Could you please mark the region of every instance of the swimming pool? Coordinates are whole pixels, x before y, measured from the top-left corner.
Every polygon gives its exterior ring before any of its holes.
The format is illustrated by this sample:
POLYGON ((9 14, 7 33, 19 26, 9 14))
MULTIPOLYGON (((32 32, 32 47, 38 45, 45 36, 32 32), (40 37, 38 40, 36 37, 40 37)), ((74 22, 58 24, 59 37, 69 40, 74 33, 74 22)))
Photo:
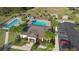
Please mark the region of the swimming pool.
POLYGON ((15 18, 11 20, 11 23, 10 21, 4 24, 5 29, 6 28, 10 28, 14 26, 16 26, 20 24, 20 22, 19 18, 15 18))
POLYGON ((32 21, 32 25, 41 26, 48 26, 48 22, 47 22, 40 20, 34 20, 36 21, 32 21))

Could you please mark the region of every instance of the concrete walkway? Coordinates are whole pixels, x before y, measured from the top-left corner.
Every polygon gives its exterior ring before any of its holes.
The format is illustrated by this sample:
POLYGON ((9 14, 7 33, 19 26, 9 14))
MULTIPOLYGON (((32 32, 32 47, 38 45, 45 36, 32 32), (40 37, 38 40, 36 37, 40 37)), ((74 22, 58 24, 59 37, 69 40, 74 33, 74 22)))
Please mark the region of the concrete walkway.
POLYGON ((4 47, 4 51, 6 51, 8 48, 8 41, 9 31, 7 31, 5 37, 4 47))
POLYGON ((71 20, 66 20, 59 19, 57 20, 60 24, 61 23, 67 22, 74 23, 76 22, 71 20))
MULTIPOLYGON (((55 49, 54 47, 53 51, 59 51, 59 42, 58 37, 58 33, 57 33, 55 37, 55 49)), ((58 29, 56 26, 55 31, 58 32, 58 29)))
POLYGON ((14 45, 10 48, 16 49, 28 51, 30 51, 33 44, 32 42, 29 44, 28 44, 21 46, 16 46, 14 45))

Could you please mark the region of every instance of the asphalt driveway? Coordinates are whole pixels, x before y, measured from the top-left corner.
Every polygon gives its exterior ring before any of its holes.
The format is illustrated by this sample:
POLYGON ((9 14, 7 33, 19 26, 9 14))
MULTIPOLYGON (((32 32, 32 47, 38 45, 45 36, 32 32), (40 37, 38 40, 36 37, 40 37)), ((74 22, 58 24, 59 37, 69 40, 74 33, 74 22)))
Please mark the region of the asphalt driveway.
MULTIPOLYGON (((65 22, 64 23, 60 23, 58 27, 58 31, 59 35, 63 34, 63 35, 67 35, 68 36, 67 39, 71 41, 72 45, 77 49, 75 50, 79 50, 79 30, 75 30, 74 27, 77 26, 73 23, 65 22)), ((60 46, 60 50, 64 50, 61 48, 60 46)), ((60 35, 59 38, 60 39, 61 39, 60 35)), ((63 36, 63 37, 64 37, 65 36, 63 36)))

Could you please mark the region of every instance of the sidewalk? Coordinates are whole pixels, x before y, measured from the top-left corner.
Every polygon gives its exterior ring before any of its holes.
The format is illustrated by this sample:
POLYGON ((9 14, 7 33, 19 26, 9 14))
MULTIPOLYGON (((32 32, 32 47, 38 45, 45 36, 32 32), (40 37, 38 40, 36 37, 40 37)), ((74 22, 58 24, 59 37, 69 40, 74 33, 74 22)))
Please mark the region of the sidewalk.
POLYGON ((9 32, 7 31, 6 33, 4 45, 4 50, 5 52, 8 48, 8 40, 9 32))
MULTIPOLYGON (((56 34, 55 39, 55 49, 54 47, 53 51, 59 51, 59 45, 58 34, 56 34)), ((55 31, 58 32, 58 28, 56 26, 55 31)))
POLYGON ((17 49, 26 51, 30 51, 33 44, 34 43, 29 43, 31 44, 27 44, 22 46, 16 46, 14 45, 10 48, 17 49))

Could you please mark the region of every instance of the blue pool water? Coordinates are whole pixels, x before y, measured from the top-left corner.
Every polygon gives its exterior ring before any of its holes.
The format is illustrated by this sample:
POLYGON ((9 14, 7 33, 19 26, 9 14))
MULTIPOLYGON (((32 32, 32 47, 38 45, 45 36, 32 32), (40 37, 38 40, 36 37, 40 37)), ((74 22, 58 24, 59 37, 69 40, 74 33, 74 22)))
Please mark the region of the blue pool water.
POLYGON ((32 24, 32 25, 41 26, 47 26, 48 24, 49 23, 39 20, 35 20, 37 21, 33 21, 32 24))
POLYGON ((9 28, 11 28, 12 27, 20 24, 20 20, 18 19, 14 19, 11 23, 8 24, 4 24, 4 27, 9 28))

